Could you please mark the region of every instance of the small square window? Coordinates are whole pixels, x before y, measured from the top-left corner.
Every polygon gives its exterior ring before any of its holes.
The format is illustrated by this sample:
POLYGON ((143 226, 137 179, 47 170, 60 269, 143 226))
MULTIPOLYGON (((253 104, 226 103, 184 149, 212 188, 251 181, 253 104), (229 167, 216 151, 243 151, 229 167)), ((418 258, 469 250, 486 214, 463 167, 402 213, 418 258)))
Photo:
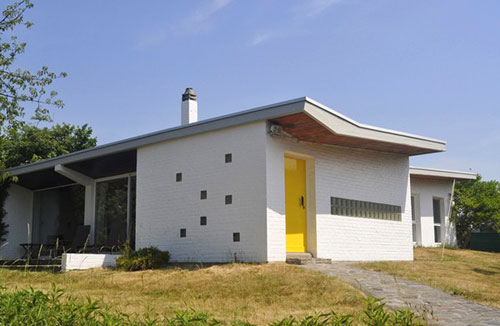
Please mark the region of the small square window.
POLYGON ((182 173, 177 173, 176 176, 176 182, 181 182, 182 180, 182 173))
POLYGON ((201 216, 200 219, 200 225, 207 225, 207 217, 205 216, 201 216))
POLYGON ((234 234, 233 232, 233 242, 240 242, 240 234, 239 232, 235 232, 234 234))
POLYGON ((202 190, 200 193, 200 199, 202 200, 207 199, 207 192, 206 190, 202 190))
POLYGON ((185 228, 181 228, 183 229, 180 229, 180 236, 181 238, 185 238, 186 237, 186 233, 187 233, 185 228))
POLYGON ((226 154, 225 155, 225 163, 231 163, 232 161, 232 154, 230 153, 226 154))
POLYGON ((227 205, 232 204, 232 195, 226 195, 225 198, 225 204, 227 205))

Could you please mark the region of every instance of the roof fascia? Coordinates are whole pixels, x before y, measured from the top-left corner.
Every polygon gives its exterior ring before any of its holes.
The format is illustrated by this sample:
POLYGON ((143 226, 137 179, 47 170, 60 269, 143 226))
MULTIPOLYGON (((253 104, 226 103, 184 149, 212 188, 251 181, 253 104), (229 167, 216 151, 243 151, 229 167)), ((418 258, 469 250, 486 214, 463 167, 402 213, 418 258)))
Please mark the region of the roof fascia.
POLYGON ((410 176, 422 176, 429 177, 446 178, 450 179, 469 180, 473 180, 477 178, 477 174, 472 172, 457 171, 427 168, 417 167, 410 167, 409 172, 410 170, 410 176))

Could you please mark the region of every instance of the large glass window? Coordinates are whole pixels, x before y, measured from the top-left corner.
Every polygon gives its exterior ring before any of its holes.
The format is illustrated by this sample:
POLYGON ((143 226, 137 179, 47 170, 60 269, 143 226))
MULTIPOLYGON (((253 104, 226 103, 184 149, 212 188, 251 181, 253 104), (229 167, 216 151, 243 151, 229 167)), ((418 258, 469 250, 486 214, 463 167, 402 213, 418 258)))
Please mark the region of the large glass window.
POLYGON ((135 233, 135 177, 126 177, 99 182, 96 185, 95 239, 96 246, 111 246, 109 247, 124 245, 128 241, 133 245, 131 236, 135 233))
POLYGON ((84 224, 84 198, 85 190, 83 186, 77 185, 72 185, 48 190, 34 191, 33 219, 33 226, 31 236, 32 243, 51 244, 58 242, 60 246, 70 244, 74 237, 77 227, 84 224))
POLYGON ((135 236, 136 214, 136 178, 137 177, 133 176, 129 179, 130 184, 129 199, 129 218, 128 239, 131 247, 135 249, 135 236))
POLYGON ((434 228, 434 238, 436 243, 441 243, 441 235, 442 207, 442 199, 437 198, 433 198, 433 208, 434 228))

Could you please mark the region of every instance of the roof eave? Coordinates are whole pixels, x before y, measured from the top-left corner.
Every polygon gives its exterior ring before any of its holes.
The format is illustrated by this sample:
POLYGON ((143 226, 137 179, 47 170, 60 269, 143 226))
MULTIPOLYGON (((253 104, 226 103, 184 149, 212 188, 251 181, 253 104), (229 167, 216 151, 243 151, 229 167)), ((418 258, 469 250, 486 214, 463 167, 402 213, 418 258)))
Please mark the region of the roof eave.
POLYGON ((446 179, 453 180, 451 179, 460 180, 474 180, 477 178, 477 174, 472 172, 457 171, 451 170, 446 170, 429 168, 417 167, 410 167, 410 176, 418 178, 426 178, 433 179, 431 178, 440 179, 446 179))
POLYGON ((357 138, 362 138, 380 142, 390 143, 399 145, 403 145, 415 148, 415 152, 408 155, 415 155, 442 152, 446 150, 446 141, 430 138, 412 134, 361 124, 313 100, 306 98, 305 112, 319 123, 334 133, 340 135, 357 138))

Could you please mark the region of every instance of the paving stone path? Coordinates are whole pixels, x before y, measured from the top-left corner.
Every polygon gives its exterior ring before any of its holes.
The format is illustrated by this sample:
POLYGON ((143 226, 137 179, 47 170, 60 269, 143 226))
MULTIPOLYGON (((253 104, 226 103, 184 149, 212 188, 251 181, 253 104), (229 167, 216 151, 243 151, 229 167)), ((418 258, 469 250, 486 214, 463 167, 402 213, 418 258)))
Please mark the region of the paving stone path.
POLYGON ((378 298, 384 298, 384 302, 389 307, 395 309, 408 307, 408 304, 420 311, 427 307, 428 311, 431 307, 434 314, 437 318, 436 325, 500 325, 500 310, 463 299, 458 296, 451 295, 443 291, 417 282, 394 277, 384 273, 365 270, 354 266, 353 263, 341 262, 334 262, 331 264, 314 264, 302 265, 301 267, 341 278, 349 282, 355 287, 366 293, 378 298))

